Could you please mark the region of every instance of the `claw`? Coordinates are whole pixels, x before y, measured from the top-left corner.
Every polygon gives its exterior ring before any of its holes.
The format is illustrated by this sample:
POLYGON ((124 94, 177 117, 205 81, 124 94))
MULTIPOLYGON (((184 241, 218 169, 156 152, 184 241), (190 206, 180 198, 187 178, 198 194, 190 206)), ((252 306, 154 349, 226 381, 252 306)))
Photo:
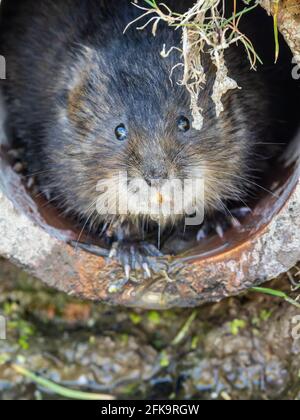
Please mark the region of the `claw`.
POLYGON ((224 231, 222 226, 220 226, 222 225, 218 223, 215 227, 215 230, 218 236, 222 239, 224 239, 224 231))
POLYGON ((248 215, 248 214, 252 212, 251 208, 247 207, 239 207, 241 208, 236 208, 232 210, 231 209, 231 213, 237 217, 244 217, 248 215))
POLYGON ((124 266, 125 276, 127 280, 131 280, 130 279, 131 268, 129 264, 127 264, 124 266))
POLYGON ((230 222, 233 228, 237 228, 235 229, 241 228, 242 225, 238 219, 234 217, 231 217, 230 220, 230 222))
POLYGON ((156 257, 162 257, 163 255, 154 245, 150 244, 144 244, 144 247, 147 252, 151 255, 149 256, 156 257))
POLYGON ((206 228, 201 228, 203 229, 200 229, 197 235, 197 238, 196 238, 198 242, 199 242, 207 238, 207 233, 205 229, 206 228))
POLYGON ((130 248, 131 262, 131 266, 133 270, 136 270, 140 268, 139 256, 135 251, 134 247, 132 245, 130 248))
POLYGON ((143 263, 143 265, 142 266, 147 277, 147 278, 151 278, 151 271, 148 264, 147 263, 143 263))
POLYGON ((116 257, 117 256, 118 246, 118 242, 114 242, 116 243, 112 243, 114 244, 112 245, 111 250, 109 254, 109 259, 112 259, 116 257))
POLYGON ((221 213, 217 213, 212 219, 208 219, 201 228, 198 232, 196 238, 198 242, 205 240, 210 234, 214 232, 218 235, 220 239, 224 240, 225 236, 226 230, 231 227, 235 229, 239 229, 243 226, 239 219, 243 219, 253 211, 247 207, 242 207, 240 208, 235 208, 230 210, 230 216, 226 214, 221 213))
POLYGON ((163 270, 167 270, 167 265, 163 265, 155 259, 162 257, 163 255, 154 245, 146 243, 140 243, 135 245, 129 244, 125 242, 119 242, 118 245, 114 245, 113 248, 117 252, 113 254, 114 258, 118 259, 121 264, 124 268, 126 278, 133 281, 133 277, 132 272, 137 272, 141 271, 144 273, 144 277, 148 278, 148 279, 152 277, 152 273, 156 273, 163 270))

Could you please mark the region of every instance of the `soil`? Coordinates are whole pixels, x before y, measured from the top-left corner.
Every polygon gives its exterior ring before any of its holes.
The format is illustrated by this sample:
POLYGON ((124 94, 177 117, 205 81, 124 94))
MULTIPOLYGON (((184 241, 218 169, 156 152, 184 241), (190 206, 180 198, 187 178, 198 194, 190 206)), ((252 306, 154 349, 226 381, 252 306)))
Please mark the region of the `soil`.
MULTIPOLYGON (((180 310, 160 312, 124 309, 80 301, 49 289, 6 261, 0 259, 0 313, 5 316, 7 325, 7 340, 0 340, 0 400, 21 399, 30 400, 59 398, 48 390, 39 387, 15 372, 10 363, 20 363, 29 370, 68 388, 86 391, 108 393, 120 399, 197 399, 201 400, 224 399, 242 400, 261 399, 273 400, 280 399, 291 400, 300 399, 300 335, 293 338, 294 323, 300 310, 282 300, 253 292, 215 304, 207 305, 194 310, 180 310), (190 325, 187 329, 187 319, 190 325)), ((285 275, 271 283, 270 287, 291 292, 290 276, 285 275)), ((297 281, 297 268, 292 274, 297 281)), ((297 291, 292 296, 297 298, 297 291)))

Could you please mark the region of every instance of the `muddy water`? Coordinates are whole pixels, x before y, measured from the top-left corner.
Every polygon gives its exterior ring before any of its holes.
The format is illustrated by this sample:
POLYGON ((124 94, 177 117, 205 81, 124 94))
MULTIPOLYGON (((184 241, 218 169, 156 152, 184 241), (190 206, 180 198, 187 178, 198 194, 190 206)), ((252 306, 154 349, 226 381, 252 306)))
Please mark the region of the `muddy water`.
MULTIPOLYGON (((8 263, 0 259, 0 312, 7 318, 7 339, 0 341, 0 398, 5 400, 12 399, 52 399, 57 397, 47 390, 39 388, 13 371, 9 363, 18 361, 30 370, 72 389, 108 393, 122 399, 141 398, 192 399, 300 399, 300 339, 292 338, 292 321, 300 310, 275 298, 251 293, 216 304, 202 307, 193 312, 186 310, 151 312, 108 307, 79 301, 48 289, 8 263), (191 321, 189 329, 183 327, 188 319, 191 321)), ((273 282, 272 286, 290 292, 291 287, 287 276, 273 282)))

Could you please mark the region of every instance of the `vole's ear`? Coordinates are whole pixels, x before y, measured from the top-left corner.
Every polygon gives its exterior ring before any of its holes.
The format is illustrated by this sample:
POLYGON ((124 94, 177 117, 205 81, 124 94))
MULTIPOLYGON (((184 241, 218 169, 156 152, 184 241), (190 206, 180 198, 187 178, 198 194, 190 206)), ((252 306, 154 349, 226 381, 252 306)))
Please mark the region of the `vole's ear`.
POLYGON ((82 44, 77 44, 71 48, 69 53, 71 56, 71 61, 72 65, 68 67, 68 71, 66 75, 66 80, 69 91, 73 89, 82 82, 82 80, 89 71, 95 60, 94 60, 96 53, 95 49, 89 46, 82 44))
POLYGON ((77 44, 76 52, 76 56, 80 57, 80 54, 85 62, 88 61, 91 61, 96 53, 95 49, 90 46, 82 44, 78 45, 77 44))
POLYGON ((59 99, 64 102, 61 104, 66 117, 81 129, 83 129, 88 122, 90 117, 86 103, 87 95, 86 91, 92 71, 93 66, 95 66, 96 59, 95 58, 96 51, 94 49, 84 45, 77 45, 71 53, 73 58, 69 61, 72 63, 71 69, 69 66, 66 76, 63 89, 61 91, 62 97, 59 99))
POLYGON ((61 105, 64 106, 68 105, 70 98, 73 94, 75 90, 78 94, 79 87, 83 85, 88 73, 91 66, 94 61, 95 50, 89 46, 76 44, 70 49, 69 54, 71 58, 67 64, 67 68, 65 72, 65 77, 63 83, 60 87, 58 91, 58 100, 61 105))

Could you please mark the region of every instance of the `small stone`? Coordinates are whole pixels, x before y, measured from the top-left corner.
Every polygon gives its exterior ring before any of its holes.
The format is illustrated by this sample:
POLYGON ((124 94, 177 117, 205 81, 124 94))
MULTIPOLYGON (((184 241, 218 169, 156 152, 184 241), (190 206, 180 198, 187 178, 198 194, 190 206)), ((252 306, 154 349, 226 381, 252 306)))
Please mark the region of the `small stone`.
POLYGON ((23 172, 24 168, 24 166, 21 162, 17 162, 13 167, 13 169, 16 173, 20 173, 23 172))
POLYGON ((28 189, 30 189, 35 185, 35 181, 34 177, 30 177, 27 181, 27 185, 26 183, 28 189))

